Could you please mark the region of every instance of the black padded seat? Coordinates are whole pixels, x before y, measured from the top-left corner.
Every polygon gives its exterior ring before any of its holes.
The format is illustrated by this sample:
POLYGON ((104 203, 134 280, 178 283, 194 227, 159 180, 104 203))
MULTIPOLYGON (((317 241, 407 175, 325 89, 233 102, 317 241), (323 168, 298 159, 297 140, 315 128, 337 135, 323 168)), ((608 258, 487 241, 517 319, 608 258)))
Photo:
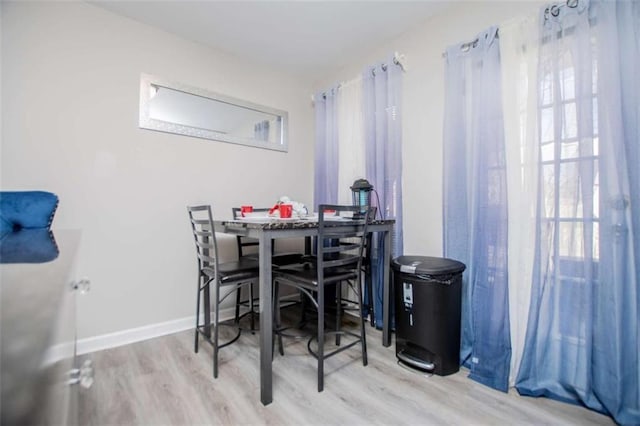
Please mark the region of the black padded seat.
POLYGON ((244 286, 251 286, 258 281, 259 275, 258 264, 256 260, 243 259, 227 262, 219 262, 218 249, 212 213, 209 205, 187 206, 187 208, 196 248, 198 269, 198 280, 195 337, 195 352, 198 353, 199 336, 203 336, 213 347, 213 375, 215 379, 218 375, 218 353, 220 349, 236 341, 240 336, 239 317, 237 308, 233 326, 237 327, 236 335, 224 343, 219 343, 219 328, 224 324, 220 322, 219 313, 219 308, 222 301, 231 294, 236 293, 244 286), (215 300, 213 306, 213 322, 210 317, 209 307, 211 303, 209 299, 212 285, 214 286, 215 300), (204 322, 200 323, 200 312, 201 296, 203 296, 204 312, 204 322), (223 290, 228 290, 224 295, 223 290))
POLYGON ((317 310, 317 325, 316 334, 308 342, 308 350, 317 360, 317 383, 319 393, 324 387, 324 360, 360 343, 363 365, 367 366, 366 337, 362 312, 362 265, 369 224, 372 217, 372 208, 365 208, 366 212, 356 219, 346 219, 362 212, 361 206, 319 205, 318 235, 315 246, 316 257, 315 261, 299 266, 274 269, 274 323, 281 354, 283 354, 282 336, 285 329, 281 326, 279 311, 279 285, 286 285, 296 288, 313 303, 317 310), (356 317, 359 322, 359 333, 342 328, 342 292, 341 288, 343 283, 347 284, 357 296, 356 317), (330 293, 335 292, 336 305, 335 330, 326 330, 325 317, 325 307, 329 304, 330 293), (363 227, 350 227, 336 226, 335 219, 342 220, 357 220, 363 227), (334 335, 337 348, 325 353, 326 335, 334 335), (325 218, 324 213, 332 209, 338 217, 325 218), (341 346, 342 336, 349 338, 349 342, 341 346), (316 349, 311 348, 313 342, 317 343, 316 349))

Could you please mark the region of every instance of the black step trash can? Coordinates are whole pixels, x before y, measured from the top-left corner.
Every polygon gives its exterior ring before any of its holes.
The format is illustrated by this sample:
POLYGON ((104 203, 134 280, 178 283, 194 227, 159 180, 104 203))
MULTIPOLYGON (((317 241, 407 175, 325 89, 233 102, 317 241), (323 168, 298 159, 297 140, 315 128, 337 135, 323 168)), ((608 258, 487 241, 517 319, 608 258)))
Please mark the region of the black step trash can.
POLYGON ((459 359, 461 328, 461 296, 462 274, 466 267, 463 263, 451 259, 419 256, 400 256, 392 262, 394 280, 396 343, 396 355, 399 361, 414 368, 444 376, 459 371, 459 359))

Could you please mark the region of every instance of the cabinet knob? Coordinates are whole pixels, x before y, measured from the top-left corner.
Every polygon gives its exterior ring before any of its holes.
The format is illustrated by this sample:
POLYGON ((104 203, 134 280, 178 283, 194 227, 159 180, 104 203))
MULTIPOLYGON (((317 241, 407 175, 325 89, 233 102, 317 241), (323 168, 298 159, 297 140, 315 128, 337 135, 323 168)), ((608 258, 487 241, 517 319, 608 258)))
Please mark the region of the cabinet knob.
POLYGON ((89 360, 85 360, 80 368, 74 368, 68 372, 69 378, 67 381, 67 385, 74 385, 79 384, 83 387, 87 389, 91 387, 94 381, 94 371, 91 360, 87 359, 89 360))
POLYGON ((81 294, 85 294, 89 291, 91 287, 91 283, 89 279, 86 277, 84 277, 76 281, 72 281, 70 285, 71 286, 71 290, 79 290, 81 294))

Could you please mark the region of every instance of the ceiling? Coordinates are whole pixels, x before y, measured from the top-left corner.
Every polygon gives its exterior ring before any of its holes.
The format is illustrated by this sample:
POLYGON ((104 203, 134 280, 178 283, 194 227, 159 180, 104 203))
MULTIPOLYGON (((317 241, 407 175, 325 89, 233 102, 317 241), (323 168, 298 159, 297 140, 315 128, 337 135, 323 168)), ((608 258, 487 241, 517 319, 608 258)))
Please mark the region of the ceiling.
POLYGON ((314 1, 295 0, 281 1, 272 0, 252 1, 174 1, 170 0, 114 1, 99 0, 89 2, 112 12, 167 31, 183 38, 202 43, 231 54, 289 72, 299 77, 313 81, 320 79, 352 62, 352 58, 367 54, 381 44, 417 26, 431 16, 447 7, 447 1, 424 0, 420 1, 387 0, 383 1, 358 1, 336 0, 314 1))

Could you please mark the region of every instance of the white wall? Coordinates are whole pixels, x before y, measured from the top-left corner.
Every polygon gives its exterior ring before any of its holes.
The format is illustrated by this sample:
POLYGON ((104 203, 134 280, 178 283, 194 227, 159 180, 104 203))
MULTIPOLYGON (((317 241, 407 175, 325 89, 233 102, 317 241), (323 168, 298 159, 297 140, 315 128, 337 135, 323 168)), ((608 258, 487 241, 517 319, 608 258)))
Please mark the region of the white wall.
MULTIPOLYGON (((3 152, 2 143, 3 139, 2 112, 3 97, 2 94, 2 69, 3 59, 2 50, 3 38, 2 34, 3 8, 0 2, 0 166, 2 163, 2 150, 3 152)), ((0 171, 0 188, 2 188, 2 174, 0 171)))
POLYGON ((400 37, 381 46, 375 52, 366 52, 338 72, 317 83, 314 91, 325 89, 339 81, 350 80, 360 73, 365 66, 384 59, 395 51, 405 54, 408 71, 403 76, 403 198, 404 220, 404 253, 408 254, 442 256, 442 178, 443 174, 442 159, 443 154, 442 133, 444 114, 444 69, 445 61, 442 56, 447 46, 472 40, 476 34, 490 26, 499 24, 518 15, 536 10, 540 2, 515 1, 509 2, 472 2, 455 2, 440 14, 414 29, 410 29, 400 37))
MULTIPOLYGON (((193 203, 212 203, 217 217, 229 217, 231 206, 243 204, 270 205, 282 194, 311 205, 313 172, 313 111, 309 99, 310 93, 356 76, 363 67, 397 51, 405 54, 408 71, 404 76, 403 130, 405 254, 442 255, 442 127, 444 108, 444 61, 441 54, 448 45, 472 39, 479 31, 537 7, 541 2, 456 2, 442 13, 371 52, 367 52, 312 87, 278 71, 256 67, 251 62, 199 45, 81 2, 0 2, 1 96, 1 188, 6 190, 45 189, 59 194, 61 202, 53 227, 83 229, 83 243, 77 273, 91 277, 93 290, 79 301, 80 339, 187 317, 194 314, 195 263, 184 206, 193 203), (137 128, 139 76, 142 72, 289 111, 290 150, 288 154, 143 130, 137 128)), ((226 237, 223 244, 226 256, 235 256, 234 240, 226 237)))
MULTIPOLYGON (((195 310, 196 263, 185 206, 192 203, 211 203, 218 218, 230 217, 231 206, 243 204, 271 205, 283 194, 308 204, 312 202, 313 116, 308 86, 283 73, 256 67, 248 61, 199 45, 81 2, 2 2, 2 190, 44 189, 60 195, 60 205, 54 221, 54 228, 83 228, 83 240, 77 273, 91 277, 93 290, 79 300, 80 339, 192 316, 195 310), (289 111, 289 153, 277 152, 138 129, 139 80, 141 72, 289 111)), ((227 256, 235 256, 235 240, 227 237, 222 244, 227 256)))

